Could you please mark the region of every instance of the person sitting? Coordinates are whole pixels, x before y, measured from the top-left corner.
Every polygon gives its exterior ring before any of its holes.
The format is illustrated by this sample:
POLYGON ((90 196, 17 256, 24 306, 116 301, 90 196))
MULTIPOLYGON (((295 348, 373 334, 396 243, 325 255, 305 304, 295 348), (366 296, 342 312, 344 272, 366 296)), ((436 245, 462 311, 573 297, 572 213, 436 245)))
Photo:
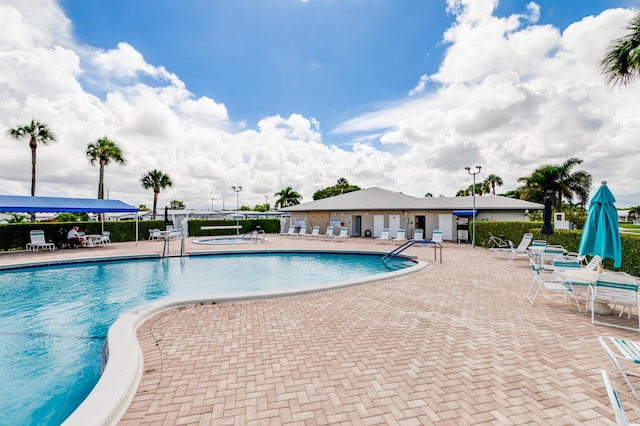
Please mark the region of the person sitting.
POLYGON ((79 226, 75 226, 67 233, 67 237, 66 241, 72 249, 73 248, 77 246, 82 246, 84 243, 84 239, 79 236, 78 232, 79 226))

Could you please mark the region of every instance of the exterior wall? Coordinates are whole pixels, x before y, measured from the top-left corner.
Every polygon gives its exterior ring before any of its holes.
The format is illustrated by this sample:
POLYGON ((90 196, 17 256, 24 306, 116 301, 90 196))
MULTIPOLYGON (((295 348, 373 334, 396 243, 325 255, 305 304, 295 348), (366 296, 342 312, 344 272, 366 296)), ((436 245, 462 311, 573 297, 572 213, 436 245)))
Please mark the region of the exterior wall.
POLYGON ((329 224, 329 212, 309 212, 308 217, 308 232, 310 233, 312 228, 315 226, 320 226, 320 233, 323 234, 326 232, 326 228, 329 224))

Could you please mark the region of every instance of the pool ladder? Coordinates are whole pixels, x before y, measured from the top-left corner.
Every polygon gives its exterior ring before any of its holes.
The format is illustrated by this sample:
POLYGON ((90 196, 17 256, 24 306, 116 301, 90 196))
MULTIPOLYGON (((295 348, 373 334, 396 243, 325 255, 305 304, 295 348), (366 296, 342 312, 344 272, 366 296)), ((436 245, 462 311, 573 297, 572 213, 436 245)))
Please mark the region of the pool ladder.
POLYGON ((402 252, 415 244, 419 244, 434 245, 434 260, 437 260, 437 249, 439 246, 440 252, 440 263, 442 263, 442 244, 431 240, 417 239, 412 239, 407 241, 400 246, 394 249, 388 253, 383 256, 382 260, 385 265, 390 258, 396 257, 402 252))
MULTIPOLYGON (((163 251, 162 255, 162 259, 164 259, 169 255, 170 243, 169 245, 170 238, 165 238, 164 241, 163 251)), ((180 240, 180 258, 182 258, 184 254, 185 243, 184 242, 184 237, 185 236, 181 235, 180 240)))
POLYGON ((255 243, 262 242, 263 244, 266 240, 266 235, 264 230, 255 230, 250 232, 246 233, 241 237, 244 239, 252 239, 254 244, 255 243))

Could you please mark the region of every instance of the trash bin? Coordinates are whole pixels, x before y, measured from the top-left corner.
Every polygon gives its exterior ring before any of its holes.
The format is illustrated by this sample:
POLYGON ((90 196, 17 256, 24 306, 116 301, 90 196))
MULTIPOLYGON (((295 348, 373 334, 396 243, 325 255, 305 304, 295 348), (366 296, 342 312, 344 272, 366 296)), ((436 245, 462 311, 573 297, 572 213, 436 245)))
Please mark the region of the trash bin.
POLYGON ((457 242, 459 243, 463 242, 465 243, 469 243, 469 228, 468 224, 458 224, 457 227, 457 242))

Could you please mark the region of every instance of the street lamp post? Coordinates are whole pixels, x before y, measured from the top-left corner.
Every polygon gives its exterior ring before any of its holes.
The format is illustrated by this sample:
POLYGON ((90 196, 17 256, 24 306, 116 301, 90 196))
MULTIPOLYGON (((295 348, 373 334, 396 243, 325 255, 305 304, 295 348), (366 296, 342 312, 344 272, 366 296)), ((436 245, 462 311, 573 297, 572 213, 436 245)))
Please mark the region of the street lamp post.
POLYGON ((267 195, 263 196, 265 197, 265 208, 267 207, 268 201, 268 197, 267 195))
POLYGON ((232 188, 236 193, 236 223, 237 235, 239 235, 239 219, 238 215, 239 211, 239 194, 242 190, 242 186, 232 186, 232 188))
POLYGON ((465 167, 465 169, 469 174, 473 176, 472 196, 473 200, 472 221, 472 247, 475 248, 475 243, 476 231, 475 227, 476 217, 475 191, 476 183, 476 175, 480 173, 481 166, 475 166, 475 170, 472 172, 470 167, 465 167))
POLYGON ((211 200, 211 212, 213 215, 214 207, 214 197, 212 197, 211 200))

